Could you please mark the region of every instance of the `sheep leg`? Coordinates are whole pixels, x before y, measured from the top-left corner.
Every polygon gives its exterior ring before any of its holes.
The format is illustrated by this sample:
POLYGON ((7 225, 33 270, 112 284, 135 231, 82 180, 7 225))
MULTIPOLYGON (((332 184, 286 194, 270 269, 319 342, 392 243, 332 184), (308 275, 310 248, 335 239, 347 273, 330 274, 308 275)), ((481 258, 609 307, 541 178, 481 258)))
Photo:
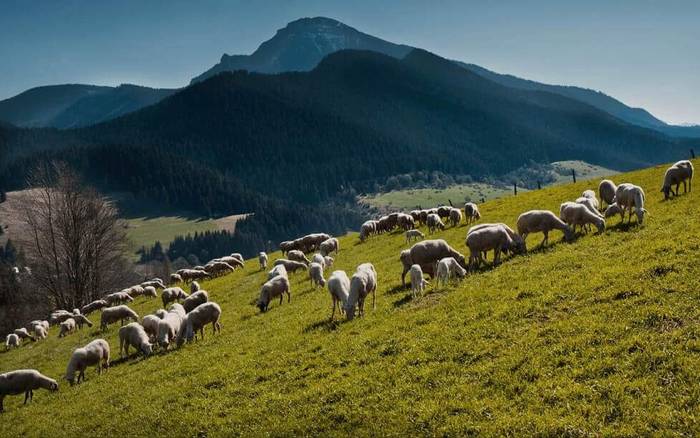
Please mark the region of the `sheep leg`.
POLYGON ((334 295, 332 298, 332 312, 330 317, 330 321, 333 321, 336 308, 337 304, 337 300, 334 295))
POLYGON ((288 303, 292 302, 291 301, 291 292, 289 291, 287 291, 288 303))
POLYGON ((546 246, 545 245, 548 241, 548 231, 544 231, 543 234, 544 234, 544 238, 540 245, 542 247, 546 246))
POLYGON ((494 263, 493 261, 494 266, 500 264, 500 247, 496 247, 494 250, 494 263))
POLYGON ((25 393, 24 405, 26 405, 30 397, 30 394, 31 390, 26 390, 25 393))
POLYGON ((80 370, 78 376, 77 383, 80 383, 81 379, 84 381, 84 370, 80 370))
POLYGON ((405 277, 406 273, 408 272, 410 268, 408 268, 405 266, 403 267, 402 278, 402 288, 406 288, 405 277))
POLYGON ((4 401, 5 395, 3 394, 1 395, 0 396, 0 413, 4 412, 4 401))

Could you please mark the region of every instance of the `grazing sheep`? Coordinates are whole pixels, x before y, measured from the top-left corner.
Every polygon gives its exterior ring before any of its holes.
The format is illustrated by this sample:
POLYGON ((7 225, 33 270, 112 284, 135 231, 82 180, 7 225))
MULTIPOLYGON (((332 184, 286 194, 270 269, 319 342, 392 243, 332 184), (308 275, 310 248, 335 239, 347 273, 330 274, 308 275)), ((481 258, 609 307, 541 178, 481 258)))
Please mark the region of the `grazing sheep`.
POLYGON ((106 308, 102 311, 101 318, 101 330, 105 331, 108 325, 117 321, 121 321, 121 325, 124 326, 124 320, 130 319, 134 321, 138 321, 138 314, 131 309, 125 305, 120 305, 118 306, 110 307, 106 308))
POLYGON ((161 279, 157 278, 150 280, 142 283, 139 285, 145 289, 148 287, 158 288, 163 289, 166 287, 161 279))
POLYGON ((260 270, 265 270, 267 266, 268 261, 268 257, 266 253, 264 252, 259 252, 258 259, 260 266, 260 270))
POLYGON ((267 311, 271 300, 279 296, 279 304, 281 305, 283 300, 283 296, 286 292, 289 303, 291 300, 291 296, 289 280, 286 276, 278 275, 267 281, 262 287, 260 292, 260 296, 258 300, 257 305, 261 312, 267 311))
POLYGON ((321 265, 325 270, 326 266, 326 261, 324 256, 318 253, 315 253, 311 260, 312 263, 317 263, 321 265))
POLYGON ((605 179, 600 182, 599 186, 598 191, 601 201, 601 203, 604 202, 610 206, 613 202, 617 188, 617 187, 611 180, 605 179))
POLYGON ((316 285, 316 287, 320 286, 321 287, 325 287, 326 281, 323 277, 323 267, 320 263, 312 262, 309 268, 309 275, 312 286, 316 285))
POLYGON ((675 163, 666 170, 663 183, 661 190, 664 194, 665 200, 669 199, 669 192, 675 196, 679 196, 679 187, 682 182, 684 189, 684 193, 686 193, 692 189, 692 181, 694 169, 692 163, 686 159, 675 163), (675 183, 675 193, 672 187, 675 183), (688 181, 687 186, 686 185, 686 180, 688 181))
POLYGON ((189 295, 186 293, 179 287, 171 287, 163 290, 161 294, 162 303, 164 308, 170 303, 173 302, 186 299, 189 295))
POLYGON ((152 346, 149 341, 149 337, 143 326, 136 322, 133 322, 124 326, 119 329, 120 349, 120 356, 122 356, 122 352, 123 350, 123 355, 128 357, 128 351, 130 346, 132 346, 142 353, 146 357, 152 353, 152 346))
POLYGON ((83 315, 87 315, 95 311, 103 308, 108 306, 109 304, 104 300, 96 300, 86 305, 81 308, 81 312, 83 315))
POLYGON ((127 292, 121 291, 120 292, 116 292, 108 295, 104 297, 104 301, 106 301, 109 306, 114 306, 112 305, 128 302, 132 302, 135 300, 127 292))
POLYGON ((518 231, 524 242, 530 233, 542 232, 545 236, 540 246, 544 246, 548 241, 548 233, 552 230, 557 229, 563 231, 566 241, 571 241, 573 234, 569 226, 562 221, 553 213, 547 210, 531 210, 522 214, 518 217, 517 224, 518 231))
POLYGON ((73 313, 65 310, 57 310, 53 312, 52 312, 49 318, 49 322, 51 326, 59 324, 69 318, 73 318, 73 313))
POLYGON ((227 274, 235 271, 235 268, 227 262, 219 261, 211 261, 205 265, 204 270, 212 276, 218 276, 227 274))
POLYGON ((292 250, 287 253, 287 258, 290 260, 297 262, 304 263, 307 267, 310 262, 310 261, 301 250, 292 250))
POLYGON ((348 299, 350 288, 350 281, 347 275, 344 271, 338 270, 332 273, 327 282, 328 289, 332 300, 332 312, 330 318, 331 322, 333 320, 336 308, 337 306, 339 312, 343 312, 348 299))
POLYGON ((198 306, 204 303, 209 301, 209 297, 207 292, 203 290, 199 290, 188 297, 183 301, 182 305, 186 312, 188 313, 193 310, 198 306))
POLYGON ((415 264, 411 266, 410 271, 411 286, 412 294, 415 300, 417 293, 421 295, 423 294, 425 286, 428 282, 424 279, 422 270, 419 264, 415 264))
POLYGON ((192 312, 188 313, 183 322, 181 330, 178 334, 176 343, 179 348, 185 341, 190 342, 196 337, 196 332, 199 331, 202 339, 204 339, 204 328, 206 324, 211 323, 214 335, 217 331, 221 332, 220 318, 221 314, 221 308, 216 302, 207 302, 195 308, 192 312))
POLYGON ((405 275, 409 272, 412 265, 416 264, 420 265, 423 272, 434 278, 435 272, 435 268, 436 262, 446 257, 454 257, 462 267, 466 267, 465 257, 447 244, 446 240, 440 239, 434 240, 427 240, 414 244, 411 249, 402 251, 400 257, 403 266, 402 279, 402 285, 405 289, 405 275))
POLYGON ((156 287, 152 286, 146 286, 145 288, 144 286, 144 291, 143 295, 147 297, 157 297, 157 291, 156 287))
POLYGON ((26 326, 28 330, 33 330, 35 326, 41 326, 45 329, 48 330, 50 326, 49 322, 46 320, 33 320, 26 326))
POLYGON ((412 215, 407 214, 403 213, 399 213, 397 217, 397 226, 402 229, 405 230, 409 230, 415 228, 415 221, 412 215))
POLYGON ((427 216, 427 221, 426 221, 430 234, 434 233, 436 229, 444 230, 445 226, 438 215, 433 213, 432 213, 427 216))
POLYGON ((452 208, 450 211, 449 216, 450 223, 451 223, 453 227, 458 225, 461 223, 462 219, 462 214, 460 209, 456 208, 452 208))
POLYGON ((449 218, 450 214, 450 212, 453 207, 444 205, 442 206, 437 207, 437 211, 436 213, 441 219, 445 219, 449 218))
POLYGON ((38 371, 33 369, 23 369, 0 374, 0 413, 4 411, 4 398, 8 395, 18 395, 24 393, 25 397, 24 404, 33 399, 33 391, 39 389, 46 389, 53 392, 58 390, 58 385, 56 381, 42 374, 38 371))
POLYGON ((81 329, 83 328, 83 325, 87 325, 89 327, 93 327, 93 323, 86 317, 83 315, 77 314, 79 315, 75 315, 73 319, 74 319, 76 323, 78 328, 81 329))
POLYGON ((30 339, 33 341, 37 340, 30 334, 26 328, 20 328, 14 330, 14 334, 21 338, 22 339, 30 339))
POLYGON ((325 233, 313 233, 308 235, 307 235, 300 238, 295 241, 297 248, 298 249, 305 253, 307 253, 318 249, 321 243, 331 238, 331 236, 325 233))
POLYGON ((6 351, 10 349, 11 348, 17 348, 20 346, 21 340, 16 334, 12 333, 7 335, 6 340, 6 351))
POLYGON ((293 241, 282 241, 284 242, 280 242, 278 246, 282 253, 285 254, 289 251, 295 248, 295 242, 293 241))
POLYGON ((106 340, 102 339, 97 339, 90 342, 84 347, 74 350, 67 367, 65 378, 71 386, 85 379, 84 371, 87 367, 93 365, 97 365, 98 375, 101 375, 103 369, 109 368, 110 354, 110 347, 106 340), (78 373, 77 382, 75 376, 76 371, 78 373))
POLYGON ((78 315, 81 314, 80 309, 76 308, 74 308, 72 312, 74 315, 78 315))
POLYGON ((63 337, 75 331, 76 327, 76 322, 73 318, 69 318, 61 323, 60 326, 60 332, 58 336, 63 337))
POLYGON ((495 226, 500 226, 504 228, 513 242, 509 248, 502 248, 502 252, 503 251, 507 253, 518 254, 523 254, 527 252, 526 244, 525 243, 521 236, 517 234, 514 230, 507 225, 503 223, 481 223, 483 224, 476 225, 469 228, 467 235, 471 234, 474 231, 484 228, 495 226))
POLYGON ((182 277, 178 274, 176 273, 174 273, 170 275, 170 282, 171 284, 184 282, 183 281, 182 277))
POLYGON ((582 197, 577 198, 575 202, 582 205, 586 206, 589 210, 592 213, 600 217, 604 217, 599 211, 599 204, 597 199, 588 197, 580 196, 582 197))
POLYGON ((284 265, 280 264, 281 265, 275 265, 273 269, 268 272, 268 280, 269 280, 277 276, 281 276, 288 277, 287 271, 284 265))
POLYGON ((145 315, 142 320, 142 325, 144 330, 149 337, 156 338, 158 330, 158 323, 162 318, 158 316, 154 315, 145 315))
MULTIPOLYGON (((632 209, 634 208, 639 225, 643 222, 644 215, 649 212, 644 207, 645 195, 642 188, 633 184, 627 183, 623 183, 618 186, 616 192, 613 204, 616 204, 621 210, 622 221, 623 219, 623 222, 626 209, 629 213, 628 223, 631 223, 632 213, 632 209)), ((605 218, 610 216, 607 210, 606 211, 605 218)))
POLYGON ((377 228, 378 222, 373 220, 368 220, 362 224, 359 235, 360 241, 364 242, 368 237, 377 233, 377 228))
POLYGON ((181 329, 184 320, 186 316, 186 312, 183 306, 177 303, 174 303, 164 317, 158 322, 157 341, 158 345, 167 350, 171 342, 175 341, 177 336, 181 329))
POLYGON ((40 325, 34 325, 33 327, 34 335, 37 340, 40 339, 45 339, 47 336, 47 330, 44 326, 40 325))
POLYGON ((308 265, 304 263, 296 261, 285 259, 277 259, 274 263, 275 266, 279 265, 283 265, 288 273, 292 273, 298 270, 302 270, 306 271, 308 269, 308 265))
POLYGON ((337 254, 339 251, 339 242, 337 238, 331 238, 322 242, 319 246, 319 250, 322 255, 326 256, 334 252, 337 254))
POLYGON ((122 291, 128 293, 131 297, 135 297, 142 296, 144 293, 144 289, 145 288, 140 285, 135 285, 122 291))
POLYGON ((357 307, 359 316, 364 316, 364 304, 366 296, 371 292, 373 297, 372 304, 374 310, 376 307, 376 301, 377 275, 374 266, 370 263, 364 263, 359 265, 355 273, 350 280, 350 290, 345 307, 346 318, 351 321, 355 315, 355 308, 357 307))
POLYGON ((412 229, 414 230, 409 230, 405 232, 406 239, 406 243, 410 243, 413 240, 424 239, 425 235, 420 231, 416 229, 412 229))
POLYGON ((200 290, 201 288, 198 282, 197 281, 193 281, 190 285, 190 293, 194 293, 200 290))
POLYGON ((447 285, 451 279, 456 277, 460 278, 464 278, 466 275, 466 269, 462 268, 456 260, 452 257, 447 257, 438 261, 436 269, 436 282, 439 284, 447 285))
POLYGON ((596 210, 591 211, 590 207, 585 204, 569 202, 561 203, 560 210, 560 218, 573 229, 574 233, 576 230, 576 226, 579 226, 583 231, 588 224, 596 225, 599 233, 605 232, 605 221, 596 210))
POLYGON ((329 256, 325 256, 324 258, 323 256, 324 262, 324 268, 329 268, 333 265, 334 261, 334 258, 329 256))
POLYGON ((478 221, 481 217, 481 215, 477 205, 472 202, 466 202, 464 208, 467 223, 470 224, 475 221, 478 221))
POLYGON ((469 265, 474 269, 478 268, 483 261, 484 263, 483 255, 489 251, 494 249, 494 257, 493 264, 497 266, 500 262, 500 255, 501 251, 510 251, 516 245, 507 230, 503 227, 499 225, 492 225, 494 226, 482 227, 470 232, 467 236, 465 243, 470 251, 469 265))
POLYGON ((182 269, 177 271, 177 275, 178 273, 184 282, 195 280, 205 279, 209 278, 210 274, 206 270, 200 269, 182 269))

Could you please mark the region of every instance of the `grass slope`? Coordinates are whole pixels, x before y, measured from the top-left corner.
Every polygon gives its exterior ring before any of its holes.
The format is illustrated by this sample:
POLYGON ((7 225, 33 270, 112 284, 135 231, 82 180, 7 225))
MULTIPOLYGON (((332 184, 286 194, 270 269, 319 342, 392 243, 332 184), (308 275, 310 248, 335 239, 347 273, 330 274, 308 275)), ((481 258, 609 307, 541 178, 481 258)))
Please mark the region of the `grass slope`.
MULTIPOLYGON (((587 235, 568 245, 552 235, 553 246, 505 261, 500 267, 475 273, 454 287, 428 288, 426 295, 414 301, 400 286, 398 252, 406 246, 402 235, 381 236, 359 245, 356 233, 343 237, 335 268, 352 272, 360 262, 373 261, 378 271, 377 309, 350 323, 329 324, 330 300, 325 290, 313 290, 303 274, 292 275, 292 300, 261 315, 252 305, 265 275, 250 261, 242 271, 202 284, 223 308, 223 335, 213 337, 208 327, 205 340, 143 360, 114 361, 112 368, 100 377, 90 368, 85 384, 72 388, 63 383, 58 393, 37 392, 31 405, 21 406, 22 397, 8 397, 0 426, 0 436, 50 436, 60 430, 63 435, 153 436, 166 429, 173 436, 292 434, 332 435, 483 434, 536 434, 552 436, 679 434, 692 435, 698 430, 700 395, 700 265, 700 234, 695 193, 664 203, 658 190, 665 166, 617 176, 615 180, 641 184, 647 191, 648 221, 642 226, 627 226, 612 218, 603 235, 587 235)), ((108 339, 117 358, 116 325, 103 334, 92 328, 59 340, 53 327, 48 340, 0 354, 0 371, 32 367, 60 379, 72 349, 102 335, 108 339)), ((484 220, 514 223, 519 213, 532 208, 557 209, 562 200, 573 199, 595 183, 578 182, 488 202, 481 207, 484 220)), ((462 251, 466 225, 438 234, 462 251)), ((134 307, 141 315, 159 308, 158 301, 138 300, 134 307)), ((532 250, 542 236, 528 238, 532 250)))

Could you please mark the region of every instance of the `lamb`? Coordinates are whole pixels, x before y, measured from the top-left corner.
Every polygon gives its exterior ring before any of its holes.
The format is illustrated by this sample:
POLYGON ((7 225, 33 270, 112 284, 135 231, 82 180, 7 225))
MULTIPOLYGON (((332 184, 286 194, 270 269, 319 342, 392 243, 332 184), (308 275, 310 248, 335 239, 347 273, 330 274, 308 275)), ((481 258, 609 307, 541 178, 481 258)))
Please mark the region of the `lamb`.
POLYGON ((434 277, 436 262, 445 257, 454 257, 462 267, 466 267, 465 257, 448 245, 446 241, 441 238, 436 240, 427 240, 414 244, 411 249, 402 251, 400 257, 403 266, 402 279, 402 285, 405 289, 405 276, 413 264, 419 264, 424 273, 434 277))
POLYGON ((367 295, 371 292, 373 296, 372 303, 373 310, 376 308, 376 298, 377 276, 374 266, 370 263, 364 263, 359 265, 355 273, 350 280, 350 290, 347 301, 345 305, 345 311, 347 320, 352 320, 355 315, 355 309, 357 306, 359 316, 364 316, 364 302, 367 295))
POLYGON ((183 281, 182 277, 178 274, 176 273, 174 273, 170 275, 170 282, 171 284, 184 282, 183 281))
POLYGON ((264 252, 259 252, 258 259, 260 266, 260 270, 265 270, 267 266, 268 261, 268 257, 266 253, 264 252))
POLYGON ((83 315, 87 315, 95 311, 103 308, 108 306, 108 303, 104 300, 96 300, 86 305, 81 308, 81 312, 83 315))
POLYGON ((12 333, 7 335, 6 340, 6 351, 10 349, 11 348, 17 348, 20 346, 21 340, 16 334, 12 333))
POLYGON ((30 334, 26 328, 20 328, 14 330, 14 334, 18 336, 21 340, 27 339, 31 339, 32 341, 36 341, 36 339, 30 334))
POLYGON ((187 297, 182 304, 187 314, 193 310, 198 306, 209 301, 209 297, 207 292, 203 290, 200 290, 187 297))
POLYGON ((377 221, 372 220, 368 220, 362 224, 359 235, 360 241, 363 242, 370 236, 376 234, 377 230, 377 221))
POLYGON ((4 398, 8 395, 18 395, 24 393, 25 397, 24 404, 33 399, 33 391, 39 389, 45 389, 53 392, 59 389, 58 385, 56 381, 42 374, 38 371, 33 369, 22 369, 0 374, 0 413, 4 412, 4 398))
POLYGON ((224 275, 235 271, 235 268, 227 262, 219 261, 211 261, 205 265, 204 269, 209 275, 214 276, 224 275))
POLYGON ((76 322, 73 318, 69 318, 61 323, 60 326, 60 330, 59 337, 63 337, 72 332, 75 331, 76 326, 76 322))
POLYGON ((201 288, 198 282, 197 281, 193 281, 190 285, 190 293, 194 293, 200 290, 201 288))
POLYGON ((584 204, 578 203, 566 202, 561 204, 560 209, 560 218, 572 228, 575 233, 576 226, 580 226, 582 230, 586 225, 591 224, 596 225, 599 234, 605 231, 605 221, 596 210, 591 211, 589 207, 584 204))
POLYGON ((143 295, 147 297, 157 297, 157 291, 156 287, 152 286, 146 286, 145 288, 144 286, 144 291, 143 295))
POLYGON ((462 214, 460 209, 456 208, 452 208, 450 211, 449 216, 450 223, 451 223, 453 227, 459 225, 461 222, 462 218, 462 214))
POLYGON ((684 189, 684 194, 692 190, 692 181, 694 169, 692 163, 686 159, 675 163, 665 171, 663 184, 661 190, 664 194, 665 200, 669 199, 669 192, 675 196, 679 196, 679 187, 682 182, 684 189), (672 187, 675 183, 675 193, 672 187), (687 186, 686 185, 686 180, 688 181, 687 186))
POLYGON ((481 217, 481 215, 477 205, 472 202, 466 202, 464 208, 466 218, 468 225, 475 221, 478 221, 481 217))
POLYGON ((307 264, 301 262, 285 259, 277 259, 274 263, 275 266, 279 265, 283 265, 288 273, 292 273, 300 269, 305 271, 308 269, 307 264))
POLYGON ((409 230, 405 232, 406 239, 406 243, 410 243, 413 240, 424 239, 425 235, 420 231, 416 229, 412 229, 414 230, 409 230))
POLYGON ((169 347, 170 343, 175 341, 177 336, 181 329, 182 323, 186 317, 186 313, 184 307, 178 303, 174 303, 164 317, 158 322, 157 337, 157 344, 166 349, 169 347))
POLYGON ((281 305, 283 300, 283 296, 286 292, 289 303, 291 300, 291 296, 289 280, 286 276, 278 275, 267 281, 262 287, 260 292, 260 296, 258 300, 257 305, 261 312, 267 311, 271 300, 279 296, 279 304, 281 305))
POLYGON ((276 265, 273 269, 268 272, 268 280, 269 280, 277 276, 281 276, 288 277, 286 269, 284 265, 280 264, 281 265, 276 265))
POLYGON ((442 283, 443 285, 447 285, 449 283, 450 279, 454 277, 463 278, 466 276, 466 269, 462 268, 456 260, 452 257, 447 257, 442 259, 437 263, 436 272, 436 279, 438 284, 442 283))
POLYGON ((124 326, 124 320, 130 319, 134 321, 138 321, 138 314, 131 309, 125 305, 120 305, 118 306, 110 307, 106 308, 102 311, 101 318, 101 330, 105 331, 108 325, 117 321, 121 321, 121 325, 124 326))
POLYGON ((163 290, 161 296, 164 309, 169 303, 177 301, 186 299, 189 295, 183 291, 180 287, 171 287, 163 290))
POLYGON ((294 261, 302 263, 304 263, 307 267, 310 262, 309 260, 302 251, 298 250, 290 250, 287 255, 288 259, 294 261))
POLYGON ((438 215, 433 213, 432 213, 427 216, 427 221, 426 221, 430 234, 434 233, 436 229, 444 230, 445 226, 438 215))
POLYGON ((144 330, 149 337, 153 337, 155 339, 157 335, 158 329, 158 324, 161 319, 163 319, 158 316, 154 315, 145 315, 142 320, 142 325, 144 330))
POLYGON ((494 266, 500 264, 500 255, 501 251, 507 251, 516 245, 507 230, 503 227, 499 225, 492 225, 494 226, 482 227, 470 232, 467 236, 465 243, 470 250, 470 266, 475 269, 479 267, 483 260, 482 254, 486 253, 491 250, 494 250, 494 266))
POLYGON ((317 285, 315 286, 325 287, 326 281, 323 277, 323 267, 320 263, 312 262, 309 268, 309 275, 312 286, 317 285))
POLYGON ((84 372, 87 367, 93 365, 97 365, 98 374, 101 375, 103 369, 109 368, 110 354, 110 347, 106 340, 102 339, 97 339, 90 342, 84 347, 74 350, 67 367, 65 378, 71 386, 80 382, 81 378, 85 380, 84 372), (75 377, 76 371, 78 374, 77 383, 75 377))
POLYGON ((553 213, 547 210, 530 210, 520 215, 517 220, 517 227, 518 231, 524 242, 530 233, 541 232, 545 235, 541 245, 544 246, 548 241, 548 233, 554 229, 562 230, 566 241, 571 241, 573 234, 569 226, 562 221, 553 213))
POLYGON ((109 306, 126 302, 132 302, 135 300, 128 293, 121 291, 120 292, 116 292, 108 295, 104 297, 104 301, 105 300, 109 306))
POLYGON ((617 187, 611 180, 605 179, 600 182, 598 190, 601 201, 607 203, 605 204, 611 205, 613 202, 617 188, 617 187))
POLYGON ((332 252, 339 253, 339 242, 337 238, 331 238, 322 242, 319 246, 320 253, 324 256, 328 255, 332 252))
MULTIPOLYGON (((632 213, 633 207, 637 216, 637 220, 640 225, 643 221, 644 215, 649 212, 644 207, 645 195, 642 188, 633 184, 628 183, 624 183, 618 186, 613 203, 621 210, 622 221, 624 221, 625 210, 629 211, 629 218, 628 223, 631 223, 632 213)), ((606 210, 605 217, 609 217, 613 213, 606 210)), ((612 204, 608 209, 617 210, 612 204)))
POLYGON ((149 340, 149 337, 143 326, 136 322, 133 322, 124 326, 119 329, 120 349, 120 356, 122 356, 122 352, 123 350, 123 355, 128 357, 128 351, 130 346, 134 347, 144 355, 144 357, 148 357, 152 352, 152 346, 149 340))
POLYGON ((425 286, 428 282, 423 278, 423 273, 421 268, 419 264, 415 264, 411 266, 410 271, 411 287, 413 298, 415 299, 418 292, 421 296, 423 294, 425 286))
POLYGON ((336 306, 341 313, 347 304, 350 288, 350 281, 347 275, 344 271, 338 270, 332 273, 327 282, 328 289, 332 300, 332 312, 330 318, 331 322, 333 320, 336 308, 336 306))
POLYGON ((207 302, 199 306, 187 315, 184 320, 176 342, 179 348, 185 341, 190 342, 195 338, 197 330, 199 331, 202 339, 204 338, 204 328, 206 324, 211 323, 214 335, 217 331, 221 334, 221 327, 220 323, 221 309, 217 303, 213 302, 207 302))
POLYGON ((34 325, 33 327, 34 335, 36 339, 45 339, 47 336, 47 330, 44 326, 40 325, 34 325))
POLYGON ((82 329, 83 325, 85 325, 85 324, 89 327, 93 327, 93 323, 86 317, 83 315, 79 314, 75 315, 73 319, 74 319, 79 329, 82 329))

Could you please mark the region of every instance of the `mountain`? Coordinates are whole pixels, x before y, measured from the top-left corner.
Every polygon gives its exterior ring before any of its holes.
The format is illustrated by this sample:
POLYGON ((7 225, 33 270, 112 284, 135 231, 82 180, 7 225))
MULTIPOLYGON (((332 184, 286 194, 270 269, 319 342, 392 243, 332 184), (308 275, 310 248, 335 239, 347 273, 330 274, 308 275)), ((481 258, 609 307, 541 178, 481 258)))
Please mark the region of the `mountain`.
POLYGON ((111 119, 158 102, 175 91, 170 89, 156 89, 126 84, 115 87, 73 84, 36 87, 18 95, 0 102, 0 120, 11 123, 19 127, 50 127, 62 129, 85 126, 111 119))
POLYGON ((251 72, 276 73, 295 71, 310 71, 326 56, 334 52, 346 49, 369 50, 402 59, 413 47, 391 43, 364 33, 333 19, 322 17, 314 18, 303 18, 289 23, 285 28, 278 30, 274 37, 264 42, 250 55, 230 55, 224 54, 218 64, 192 80, 193 84, 225 71, 247 70, 251 72))

